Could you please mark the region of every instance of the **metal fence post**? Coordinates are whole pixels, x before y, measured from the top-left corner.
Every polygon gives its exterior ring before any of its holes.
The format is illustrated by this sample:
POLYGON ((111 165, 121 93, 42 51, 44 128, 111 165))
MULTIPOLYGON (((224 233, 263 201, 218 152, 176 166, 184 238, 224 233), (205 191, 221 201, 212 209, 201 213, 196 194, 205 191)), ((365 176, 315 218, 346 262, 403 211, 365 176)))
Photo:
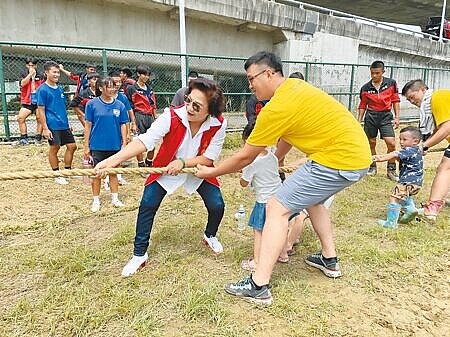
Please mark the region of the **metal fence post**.
POLYGON ((349 95, 348 110, 351 111, 352 107, 353 88, 354 84, 355 70, 355 66, 356 65, 352 64, 351 69, 351 75, 349 91, 349 95))
POLYGON ((5 135, 7 140, 9 141, 10 139, 10 133, 8 115, 8 108, 6 98, 6 90, 4 73, 3 62, 2 46, 0 44, 0 82, 1 98, 3 114, 4 122, 5 135))
POLYGON ((423 77, 422 75, 424 83, 427 83, 428 79, 428 73, 429 69, 428 68, 424 68, 423 71, 423 77))
POLYGON ((308 81, 309 79, 309 64, 310 63, 306 62, 305 67, 305 73, 304 78, 305 76, 305 81, 308 81))
POLYGON ((103 76, 105 76, 106 77, 108 73, 107 66, 108 68, 107 57, 106 49, 103 49, 102 52, 102 60, 103 76))

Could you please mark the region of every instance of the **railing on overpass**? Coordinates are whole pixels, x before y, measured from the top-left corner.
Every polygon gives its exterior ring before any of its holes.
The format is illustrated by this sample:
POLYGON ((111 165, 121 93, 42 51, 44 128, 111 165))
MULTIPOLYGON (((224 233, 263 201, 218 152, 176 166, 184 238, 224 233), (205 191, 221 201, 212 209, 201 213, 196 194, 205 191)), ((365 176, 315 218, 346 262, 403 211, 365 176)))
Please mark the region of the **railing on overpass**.
MULTIPOLYGON (((169 105, 174 94, 181 85, 181 61, 183 57, 186 61, 186 74, 190 70, 195 70, 203 76, 213 79, 219 83, 223 89, 226 97, 226 113, 229 118, 229 126, 233 129, 241 128, 246 123, 244 114, 246 101, 250 93, 246 76, 243 67, 246 58, 192 54, 182 54, 165 52, 96 47, 6 42, 0 42, 0 88, 1 104, 0 139, 7 140, 19 136, 16 116, 20 107, 19 90, 20 75, 25 69, 25 59, 31 55, 38 59, 38 71, 42 72, 42 66, 45 61, 52 60, 64 65, 66 69, 74 73, 83 72, 86 63, 98 64, 98 73, 103 74, 126 67, 133 69, 140 64, 147 64, 152 72, 150 83, 156 93, 158 112, 169 105)), ((359 99, 359 88, 370 79, 369 64, 326 63, 285 60, 283 70, 286 76, 295 71, 301 71, 307 81, 329 93, 355 114, 359 99)), ((400 87, 410 79, 423 78, 430 87, 450 87, 450 69, 441 69, 386 65, 386 75, 396 79, 400 87)), ((69 99, 75 90, 75 83, 63 74, 60 80, 69 99)), ((403 112, 410 110, 407 114, 402 113, 403 118, 415 118, 418 112, 408 102, 403 102, 403 112)), ((73 127, 81 133, 81 124, 73 127)), ((30 127, 30 133, 34 133, 34 127, 30 127)), ((33 118, 28 118, 29 124, 33 118)), ((69 112, 73 118, 73 113, 69 112)))
MULTIPOLYGON (((305 9, 309 9, 317 12, 326 14, 332 16, 337 16, 341 18, 351 19, 351 20, 374 26, 385 29, 412 35, 417 37, 421 37, 434 40, 438 40, 439 36, 434 35, 404 27, 402 27, 407 25, 400 25, 393 23, 389 23, 376 20, 347 13, 337 10, 327 8, 311 4, 298 1, 290 0, 270 0, 277 3, 300 8, 305 9)), ((449 39, 443 38, 440 42, 449 42, 449 39)))

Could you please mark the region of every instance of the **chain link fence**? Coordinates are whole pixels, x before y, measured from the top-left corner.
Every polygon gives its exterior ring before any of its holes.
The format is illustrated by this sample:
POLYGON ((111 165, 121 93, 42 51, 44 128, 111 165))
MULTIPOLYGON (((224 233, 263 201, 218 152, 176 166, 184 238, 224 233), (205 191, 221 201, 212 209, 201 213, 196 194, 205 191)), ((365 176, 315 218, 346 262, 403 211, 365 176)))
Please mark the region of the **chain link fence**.
MULTIPOLYGON (((0 84, 1 106, 0 138, 7 141, 20 135, 16 118, 20 107, 20 93, 19 82, 21 75, 26 69, 26 57, 34 57, 38 59, 38 72, 42 73, 44 62, 51 60, 63 65, 65 69, 73 73, 81 73, 85 71, 85 64, 91 63, 96 65, 98 74, 105 75, 112 71, 127 67, 133 70, 140 64, 146 64, 151 70, 150 86, 155 90, 157 111, 160 112, 169 105, 175 93, 181 86, 181 66, 185 63, 187 73, 191 70, 195 70, 202 76, 215 80, 222 87, 226 97, 226 116, 230 129, 241 129, 245 124, 245 104, 250 92, 243 66, 246 58, 167 53, 133 50, 107 49, 90 47, 15 43, 0 43, 0 84)), ((370 79, 369 65, 296 62, 292 61, 283 61, 285 77, 296 71, 300 71, 307 81, 329 93, 355 114, 359 101, 359 88, 370 79)), ((432 87, 450 87, 450 70, 407 67, 387 66, 385 75, 397 79, 400 89, 409 79, 422 78, 432 87)), ((62 73, 60 83, 66 92, 68 104, 72 98, 76 88, 76 83, 62 73)), ((69 117, 75 134, 82 134, 82 128, 74 112, 68 109, 69 117)), ((31 117, 27 119, 28 132, 31 136, 35 131, 35 119, 31 117)), ((406 102, 402 104, 411 111, 411 116, 417 116, 417 111, 406 102)))

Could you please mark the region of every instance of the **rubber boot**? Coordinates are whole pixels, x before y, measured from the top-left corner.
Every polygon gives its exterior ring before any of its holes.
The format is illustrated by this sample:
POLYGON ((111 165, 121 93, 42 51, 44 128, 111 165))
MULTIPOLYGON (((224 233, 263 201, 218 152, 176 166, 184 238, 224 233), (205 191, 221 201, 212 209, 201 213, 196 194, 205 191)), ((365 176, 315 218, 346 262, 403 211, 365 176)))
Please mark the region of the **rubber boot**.
POLYGON ((402 205, 404 209, 404 213, 400 219, 399 218, 399 223, 405 224, 415 219, 415 218, 418 214, 418 210, 415 206, 414 201, 412 197, 408 197, 405 201, 403 205, 402 205))
POLYGON ((378 224, 381 225, 386 228, 395 229, 398 227, 398 220, 401 207, 401 205, 399 204, 394 203, 390 203, 387 205, 388 211, 387 216, 387 220, 378 220, 378 224))

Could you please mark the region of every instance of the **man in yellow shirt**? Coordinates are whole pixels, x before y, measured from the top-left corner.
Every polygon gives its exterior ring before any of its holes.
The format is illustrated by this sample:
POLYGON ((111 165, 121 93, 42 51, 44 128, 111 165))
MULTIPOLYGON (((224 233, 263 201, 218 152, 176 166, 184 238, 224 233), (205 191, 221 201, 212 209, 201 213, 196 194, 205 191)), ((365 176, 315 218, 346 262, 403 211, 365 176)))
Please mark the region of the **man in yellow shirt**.
MULTIPOLYGON (((450 143, 450 90, 446 89, 433 90, 428 88, 422 80, 418 79, 409 81, 402 89, 402 94, 411 103, 420 108, 420 123, 419 128, 424 136, 426 136, 422 144, 422 148, 425 155, 429 148, 439 143, 445 139, 450 143)), ((439 212, 445 203, 445 199, 450 187, 450 144, 445 151, 441 161, 436 171, 436 174, 433 180, 429 198, 422 210, 419 210, 428 220, 435 221, 439 212)))
POLYGON ((321 242, 322 250, 305 258, 306 263, 321 270, 326 275, 332 278, 342 276, 337 259, 330 217, 323 204, 326 199, 359 180, 365 175, 372 161, 370 149, 366 136, 356 120, 344 106, 324 92, 299 79, 284 79, 281 61, 275 54, 263 51, 251 56, 244 65, 249 83, 249 87, 259 100, 269 100, 258 116, 254 130, 241 150, 214 168, 198 165, 197 177, 210 177, 238 171, 253 161, 266 146, 276 145, 279 140, 277 154, 281 157, 293 146, 308 155, 309 160, 286 179, 277 194, 268 201, 266 208, 266 221, 263 229, 259 261, 254 274, 238 282, 225 285, 225 291, 255 303, 268 305, 272 303, 272 296, 269 289, 269 282, 274 266, 286 239, 290 214, 307 209, 316 232, 321 242))

